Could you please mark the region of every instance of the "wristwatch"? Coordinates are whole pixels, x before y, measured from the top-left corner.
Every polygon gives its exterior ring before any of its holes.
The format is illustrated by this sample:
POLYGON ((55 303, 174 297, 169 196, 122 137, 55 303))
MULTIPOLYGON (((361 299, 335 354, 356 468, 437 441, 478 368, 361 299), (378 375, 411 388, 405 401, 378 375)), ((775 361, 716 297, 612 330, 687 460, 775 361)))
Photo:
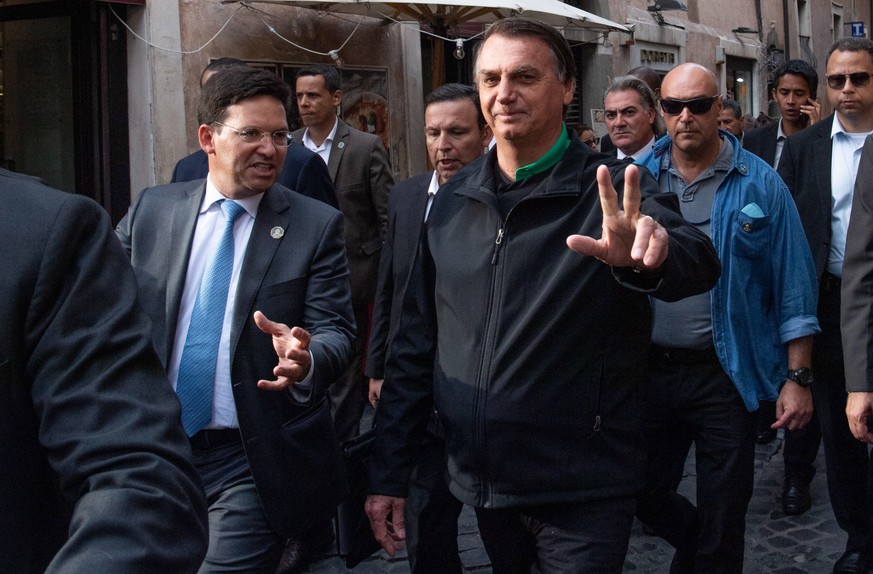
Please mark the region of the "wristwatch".
POLYGON ((789 369, 787 373, 787 379, 793 381, 804 388, 809 388, 813 382, 814 379, 812 370, 806 367, 802 367, 797 369, 789 369))

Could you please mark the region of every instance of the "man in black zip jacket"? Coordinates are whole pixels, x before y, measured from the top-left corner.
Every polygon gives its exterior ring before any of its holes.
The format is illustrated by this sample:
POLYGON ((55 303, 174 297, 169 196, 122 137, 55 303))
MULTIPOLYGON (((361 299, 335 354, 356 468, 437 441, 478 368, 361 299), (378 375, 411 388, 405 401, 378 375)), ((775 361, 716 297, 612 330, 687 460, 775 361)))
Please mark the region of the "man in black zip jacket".
POLYGON ((720 272, 718 259, 708 239, 683 221, 674 195, 659 193, 653 179, 636 168, 595 152, 568 133, 562 119, 575 91, 574 62, 566 40, 553 28, 525 18, 509 18, 491 25, 477 58, 475 76, 483 112, 496 137, 496 149, 465 167, 439 190, 428 218, 419 253, 408 278, 398 330, 388 351, 367 509, 378 542, 392 555, 405 539, 403 510, 411 464, 433 406, 445 427, 451 493, 476 509, 480 532, 495 572, 620 572, 626 552, 642 460, 640 381, 644 371, 652 324, 649 296, 672 300, 711 289, 720 272))

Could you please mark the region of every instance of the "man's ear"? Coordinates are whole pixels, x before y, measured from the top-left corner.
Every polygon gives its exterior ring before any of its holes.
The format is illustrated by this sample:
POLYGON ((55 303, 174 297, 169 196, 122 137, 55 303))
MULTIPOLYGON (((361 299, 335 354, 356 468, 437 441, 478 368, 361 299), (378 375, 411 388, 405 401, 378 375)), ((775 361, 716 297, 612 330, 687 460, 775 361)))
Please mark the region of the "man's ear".
POLYGON ((205 124, 201 124, 198 129, 198 139, 201 149, 208 154, 213 154, 215 149, 214 139, 215 137, 215 128, 205 124))
POLYGON ((486 123, 482 130, 482 142, 483 146, 486 150, 491 141, 493 134, 491 127, 486 123))
POLYGON ((332 101, 334 108, 339 107, 342 101, 342 94, 341 90, 336 90, 332 95, 332 101))

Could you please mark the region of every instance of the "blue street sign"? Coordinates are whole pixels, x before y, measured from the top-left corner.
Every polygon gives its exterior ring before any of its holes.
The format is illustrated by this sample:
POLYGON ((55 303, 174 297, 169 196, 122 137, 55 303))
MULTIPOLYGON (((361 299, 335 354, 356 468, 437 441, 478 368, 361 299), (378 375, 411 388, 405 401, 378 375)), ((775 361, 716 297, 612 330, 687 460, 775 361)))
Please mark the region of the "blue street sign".
POLYGON ((850 22, 849 24, 851 27, 851 33, 852 37, 866 37, 865 28, 864 22, 850 22))

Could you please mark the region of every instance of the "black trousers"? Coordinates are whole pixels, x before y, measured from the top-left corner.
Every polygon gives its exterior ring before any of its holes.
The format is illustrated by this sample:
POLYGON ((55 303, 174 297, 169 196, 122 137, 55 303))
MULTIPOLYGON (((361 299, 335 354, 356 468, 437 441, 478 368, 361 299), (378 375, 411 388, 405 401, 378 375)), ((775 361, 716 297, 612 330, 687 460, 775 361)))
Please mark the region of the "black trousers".
POLYGON ((363 365, 366 349, 366 343, 368 338, 369 310, 367 306, 353 308, 357 331, 349 364, 338 380, 329 387, 329 394, 332 405, 332 416, 335 428, 341 442, 353 438, 359 434, 360 422, 363 415, 367 400, 368 385, 363 373, 363 365))
POLYGON ((405 508, 406 544, 410 569, 413 574, 460 574, 463 570, 458 550, 458 519, 464 505, 449 492, 445 440, 429 434, 419 449, 419 459, 412 474, 405 508))
POLYGON ((812 386, 814 407, 818 414, 824 447, 828 489, 834 514, 840 527, 848 534, 847 550, 871 551, 873 540, 873 487, 871 483, 873 468, 866 444, 854 438, 849 429, 845 413, 846 399, 844 366, 839 318, 840 304, 839 281, 828 275, 822 282, 819 295, 818 316, 822 333, 816 336, 813 345, 813 366, 815 381, 812 386))
POLYGON ((603 574, 621 574, 627 551, 634 510, 634 498, 629 497, 582 503, 570 503, 506 509, 476 509, 480 534, 491 562, 493 574, 564 574, 568 573, 603 574))
POLYGON ((647 443, 646 486, 638 501, 637 516, 678 550, 694 558, 694 572, 740 574, 743 568, 745 517, 753 489, 755 441, 757 430, 757 413, 747 411, 736 387, 724 372, 714 351, 689 351, 653 348, 650 356, 648 377, 645 385, 646 401, 645 427, 647 443), (673 490, 673 479, 677 464, 683 464, 693 440, 695 445, 697 480, 697 505, 673 490))

